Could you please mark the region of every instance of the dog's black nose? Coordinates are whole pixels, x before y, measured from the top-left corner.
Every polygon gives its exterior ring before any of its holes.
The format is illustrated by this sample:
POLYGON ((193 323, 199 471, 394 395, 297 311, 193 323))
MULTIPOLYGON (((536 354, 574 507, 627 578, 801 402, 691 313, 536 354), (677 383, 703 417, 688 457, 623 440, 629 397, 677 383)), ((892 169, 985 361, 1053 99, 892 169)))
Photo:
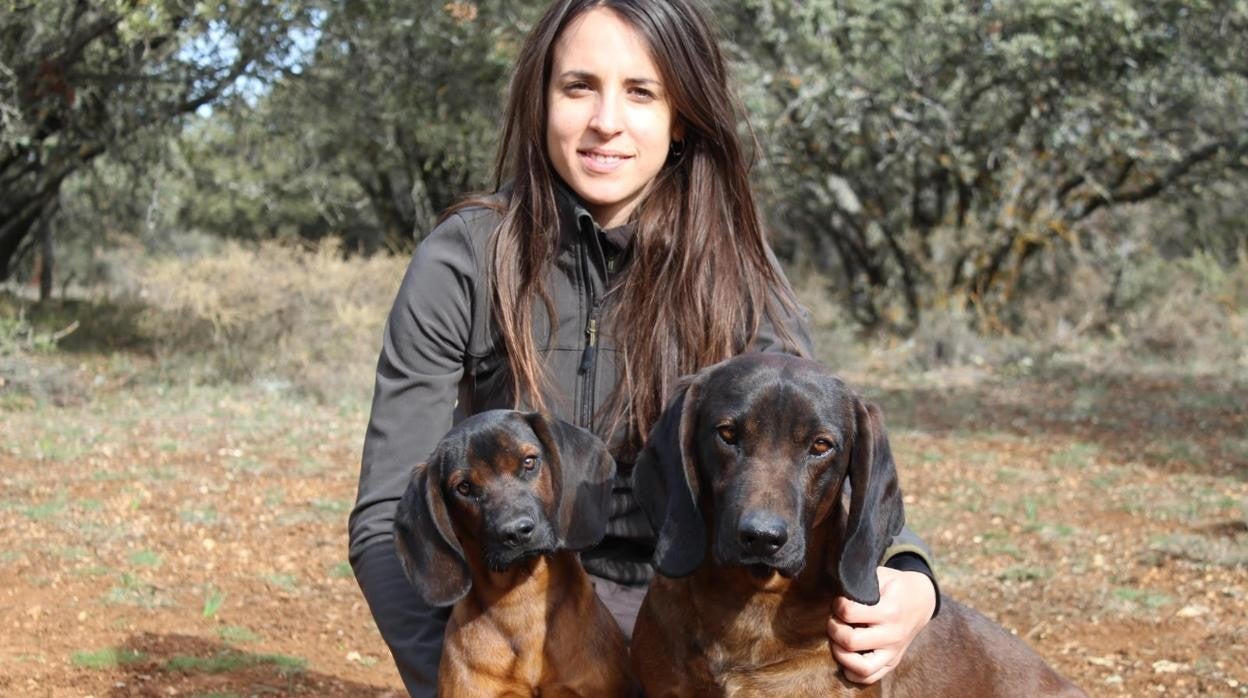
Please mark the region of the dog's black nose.
POLYGON ((755 512, 747 513, 741 520, 738 532, 739 540, 747 554, 763 556, 775 554, 788 541, 787 525, 779 516, 766 512, 755 512))
POLYGON ((533 533, 535 529, 535 522, 531 517, 523 516, 502 525, 499 530, 503 540, 509 546, 516 547, 524 545, 530 542, 533 533))

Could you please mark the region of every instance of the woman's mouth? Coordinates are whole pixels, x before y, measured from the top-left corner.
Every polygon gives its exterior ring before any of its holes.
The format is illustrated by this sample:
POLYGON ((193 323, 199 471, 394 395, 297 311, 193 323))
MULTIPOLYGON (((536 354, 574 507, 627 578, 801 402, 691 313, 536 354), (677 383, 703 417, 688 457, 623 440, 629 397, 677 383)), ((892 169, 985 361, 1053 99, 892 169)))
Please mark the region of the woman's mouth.
POLYGON ((577 151, 585 169, 592 173, 603 174, 610 174, 618 169, 632 157, 615 153, 608 153, 592 150, 577 151))

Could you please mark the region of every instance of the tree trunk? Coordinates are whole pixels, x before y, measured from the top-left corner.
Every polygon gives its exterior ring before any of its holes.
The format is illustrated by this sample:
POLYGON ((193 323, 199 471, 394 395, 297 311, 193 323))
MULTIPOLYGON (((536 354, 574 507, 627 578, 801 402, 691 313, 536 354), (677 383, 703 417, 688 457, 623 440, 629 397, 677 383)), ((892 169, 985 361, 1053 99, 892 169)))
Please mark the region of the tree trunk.
POLYGON ((39 302, 47 302, 51 297, 53 285, 54 259, 53 229, 51 222, 53 207, 49 206, 45 211, 40 224, 41 243, 40 250, 40 260, 38 269, 39 283, 39 302))

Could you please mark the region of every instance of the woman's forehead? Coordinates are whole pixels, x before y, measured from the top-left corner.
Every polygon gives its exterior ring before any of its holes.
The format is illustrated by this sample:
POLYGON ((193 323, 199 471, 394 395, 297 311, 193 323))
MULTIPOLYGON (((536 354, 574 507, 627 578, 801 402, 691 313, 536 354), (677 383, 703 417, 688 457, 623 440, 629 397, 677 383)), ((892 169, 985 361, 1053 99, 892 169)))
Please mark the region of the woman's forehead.
POLYGON ((659 71, 652 58, 650 47, 645 38, 614 11, 604 7, 598 7, 581 14, 569 23, 560 34, 554 46, 552 60, 552 74, 557 76, 569 72, 587 73, 593 75, 613 74, 622 75, 627 79, 644 80, 659 80, 659 71))

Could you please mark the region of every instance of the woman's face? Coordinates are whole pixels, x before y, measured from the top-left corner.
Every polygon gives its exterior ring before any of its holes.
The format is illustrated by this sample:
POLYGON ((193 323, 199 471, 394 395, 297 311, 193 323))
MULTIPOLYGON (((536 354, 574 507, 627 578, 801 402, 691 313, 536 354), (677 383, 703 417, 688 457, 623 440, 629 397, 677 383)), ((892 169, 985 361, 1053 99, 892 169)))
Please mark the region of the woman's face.
POLYGON ((671 141, 680 138, 667 93, 645 40, 613 11, 600 7, 582 14, 567 26, 555 44, 547 96, 547 150, 559 176, 582 198, 600 226, 611 227, 625 223, 664 164, 671 141))

